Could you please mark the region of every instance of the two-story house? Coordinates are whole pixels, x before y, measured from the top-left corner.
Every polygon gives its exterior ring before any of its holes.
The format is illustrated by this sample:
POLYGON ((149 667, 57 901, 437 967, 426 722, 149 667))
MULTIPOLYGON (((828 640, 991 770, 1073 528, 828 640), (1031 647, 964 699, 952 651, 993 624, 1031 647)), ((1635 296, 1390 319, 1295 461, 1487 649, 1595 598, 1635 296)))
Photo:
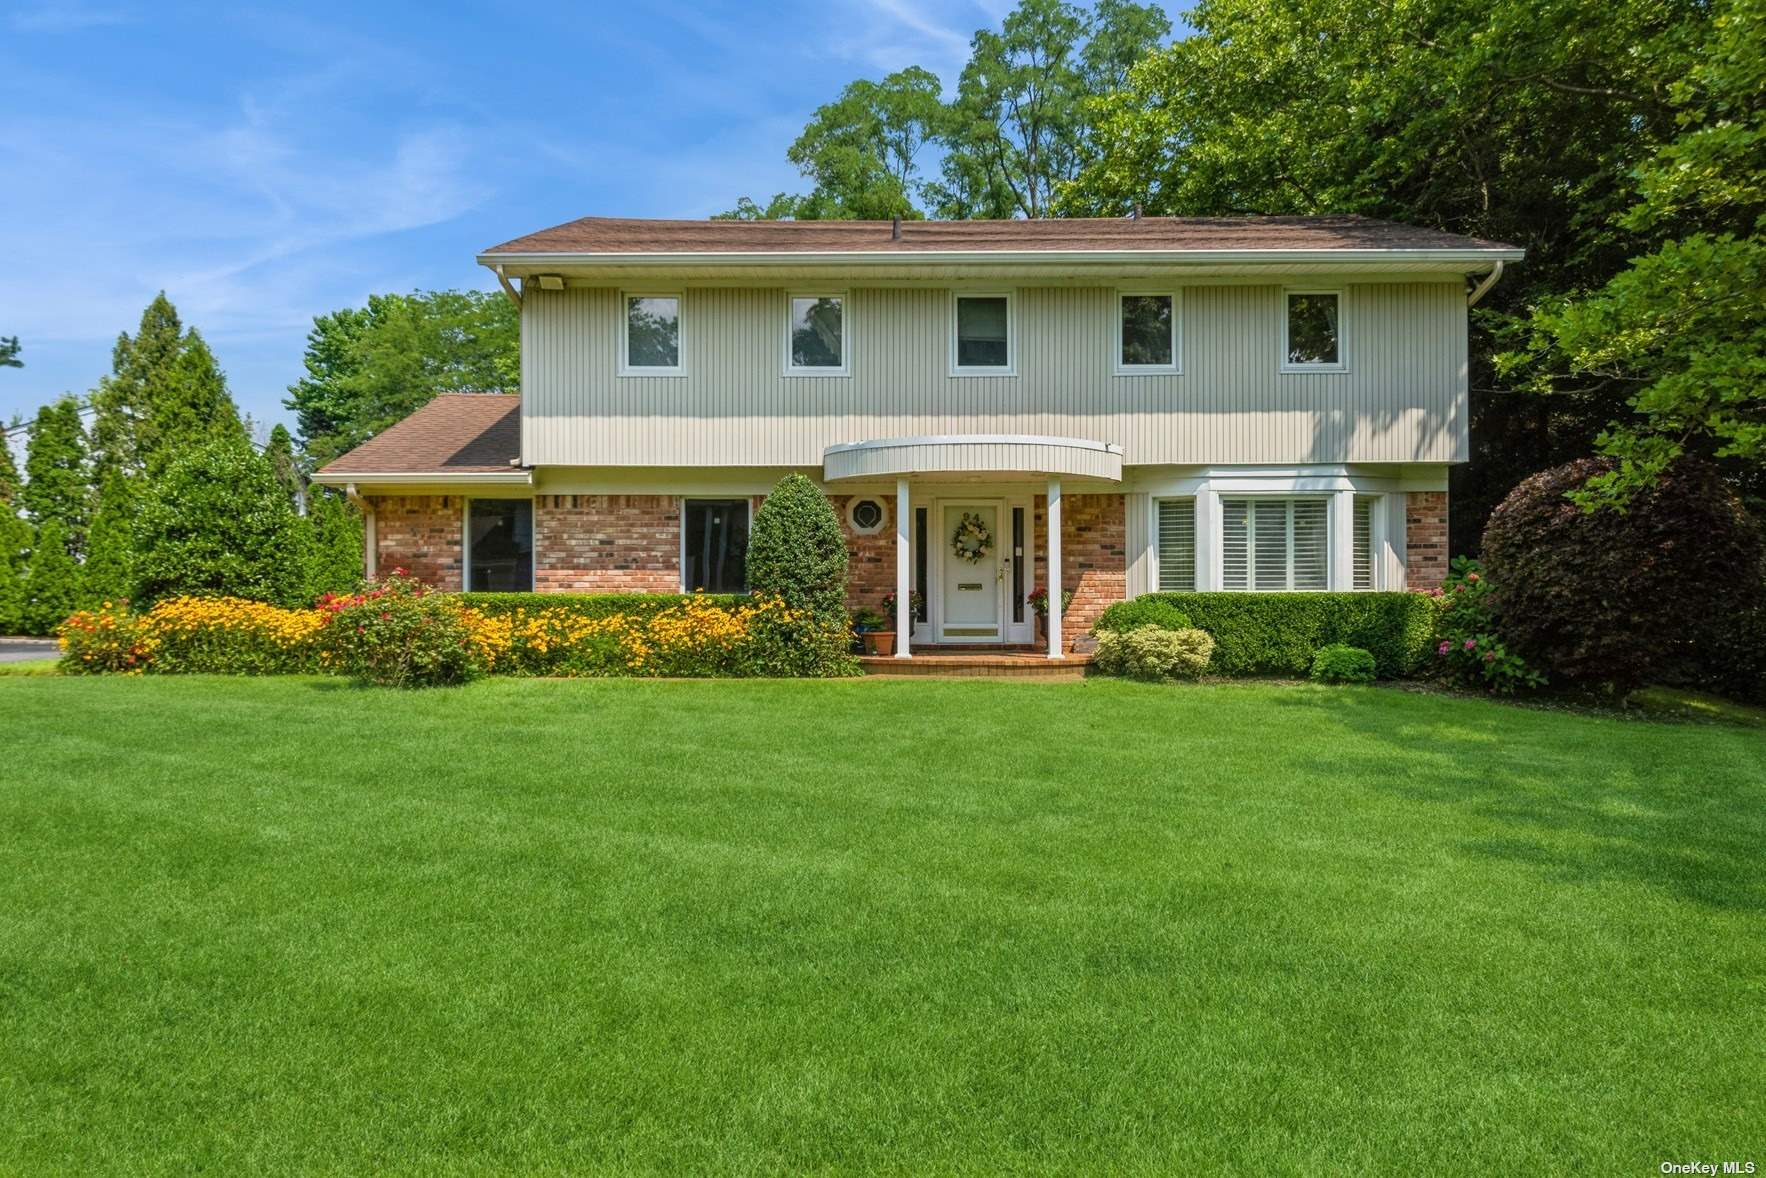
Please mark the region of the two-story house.
POLYGON ((1051 608, 1049 655, 1059 657, 1108 602, 1156 589, 1266 591, 1416 589, 1440 584, 1446 564, 1447 469, 1467 459, 1467 310, 1521 251, 1505 245, 1355 217, 954 222, 740 222, 583 219, 513 240, 479 255, 521 310, 521 395, 445 395, 320 471, 317 481, 346 488, 366 509, 369 572, 401 566, 446 590, 741 591, 746 535, 758 503, 781 475, 799 470, 823 486, 849 537, 851 604, 875 607, 897 590, 902 633, 917 589, 914 645, 1032 642, 1032 590, 1044 588, 1051 608))

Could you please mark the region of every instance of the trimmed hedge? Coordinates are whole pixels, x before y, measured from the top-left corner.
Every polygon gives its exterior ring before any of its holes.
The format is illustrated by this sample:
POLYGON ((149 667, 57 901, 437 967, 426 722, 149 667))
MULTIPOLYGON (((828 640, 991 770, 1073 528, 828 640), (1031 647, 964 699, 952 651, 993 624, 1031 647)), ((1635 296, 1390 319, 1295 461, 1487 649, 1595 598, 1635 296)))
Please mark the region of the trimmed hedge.
POLYGON ((1183 610, 1172 604, 1168 596, 1149 594, 1131 600, 1115 602, 1106 607, 1091 628, 1094 635, 1126 632, 1145 626, 1152 626, 1167 630, 1179 630, 1192 628, 1192 620, 1183 610))
POLYGON ((1382 679, 1416 675, 1426 664, 1431 651, 1438 605, 1434 598, 1417 592, 1251 593, 1241 592, 1188 592, 1144 595, 1136 601, 1157 598, 1168 602, 1216 640, 1209 673, 1219 675, 1277 675, 1303 678, 1309 675, 1316 650, 1339 642, 1370 651, 1382 679))
POLYGON ((585 618, 602 618, 618 615, 646 619, 666 610, 695 601, 722 608, 733 608, 751 601, 747 595, 733 594, 497 592, 464 592, 450 595, 463 605, 491 617, 507 616, 523 610, 531 614, 550 609, 560 609, 585 618))

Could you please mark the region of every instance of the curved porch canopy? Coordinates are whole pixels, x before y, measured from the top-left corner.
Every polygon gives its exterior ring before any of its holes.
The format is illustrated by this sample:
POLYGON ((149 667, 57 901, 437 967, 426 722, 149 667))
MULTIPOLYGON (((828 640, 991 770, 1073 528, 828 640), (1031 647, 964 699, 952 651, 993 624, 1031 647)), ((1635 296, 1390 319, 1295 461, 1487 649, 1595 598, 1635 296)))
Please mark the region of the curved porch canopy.
POLYGON ((1121 481, 1123 456, 1121 446, 1085 439, 1027 435, 968 434, 877 439, 829 446, 824 452, 824 479, 831 482, 844 479, 894 477, 933 473, 1048 475, 1121 481))

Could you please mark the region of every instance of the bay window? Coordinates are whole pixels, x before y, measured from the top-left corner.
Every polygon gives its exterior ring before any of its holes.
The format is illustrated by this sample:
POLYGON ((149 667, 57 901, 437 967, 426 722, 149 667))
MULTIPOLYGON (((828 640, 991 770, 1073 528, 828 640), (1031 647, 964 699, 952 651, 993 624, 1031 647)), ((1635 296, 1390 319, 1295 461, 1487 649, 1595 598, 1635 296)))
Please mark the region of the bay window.
POLYGON ((1322 498, 1225 497, 1221 498, 1223 551, 1221 555, 1222 587, 1227 590, 1266 592, 1277 591, 1323 591, 1329 585, 1329 500, 1322 498))

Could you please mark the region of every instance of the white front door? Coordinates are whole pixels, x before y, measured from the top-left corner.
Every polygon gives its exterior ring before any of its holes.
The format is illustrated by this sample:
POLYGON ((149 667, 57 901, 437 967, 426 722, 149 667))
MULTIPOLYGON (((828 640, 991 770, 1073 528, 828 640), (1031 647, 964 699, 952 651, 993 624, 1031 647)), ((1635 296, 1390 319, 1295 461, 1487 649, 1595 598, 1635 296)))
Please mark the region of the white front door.
POLYGON ((940 507, 942 530, 933 540, 942 546, 941 639, 947 642, 996 642, 1001 639, 1002 613, 1001 562, 1003 542, 1000 532, 1001 512, 997 503, 975 504, 945 504, 940 507))

